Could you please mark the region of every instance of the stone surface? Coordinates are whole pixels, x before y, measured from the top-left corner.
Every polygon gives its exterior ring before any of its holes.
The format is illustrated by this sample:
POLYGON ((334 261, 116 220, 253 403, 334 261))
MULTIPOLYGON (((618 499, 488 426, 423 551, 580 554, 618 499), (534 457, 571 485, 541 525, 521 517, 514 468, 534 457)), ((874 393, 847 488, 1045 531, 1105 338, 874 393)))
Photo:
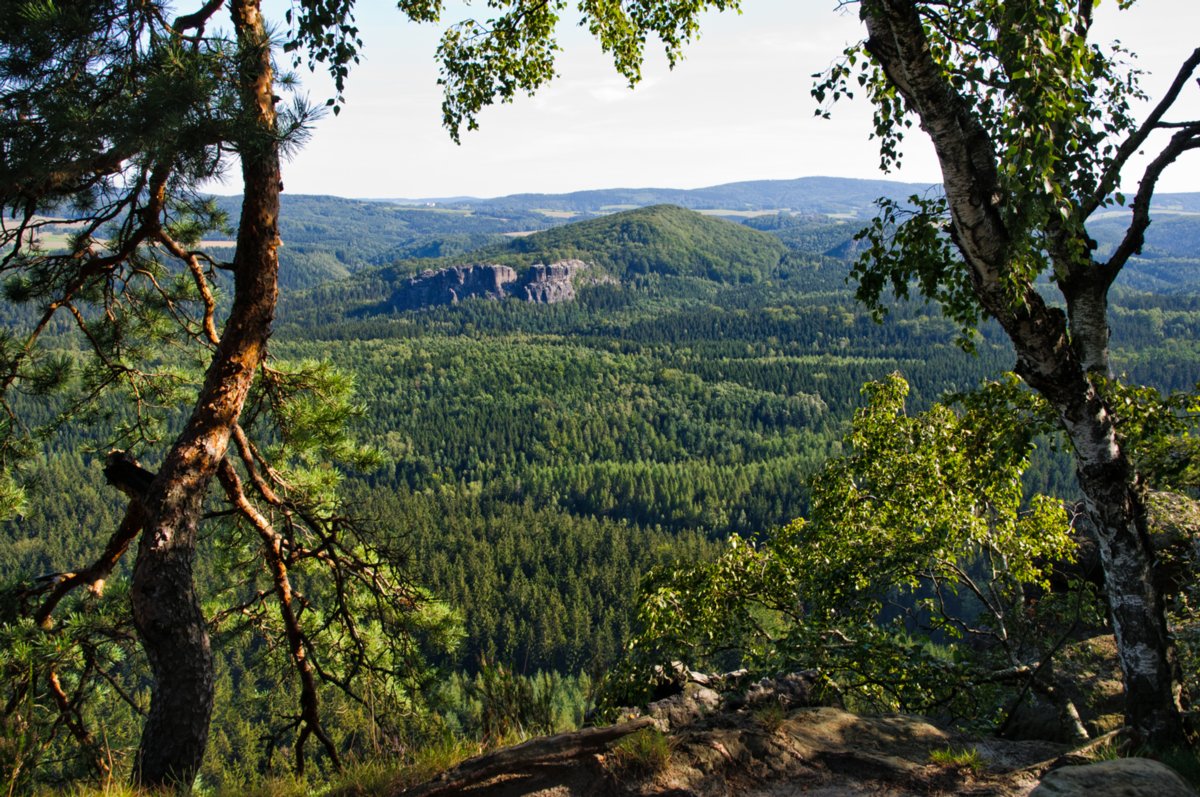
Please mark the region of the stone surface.
MULTIPOLYGON (((1147 526, 1156 555, 1155 572, 1156 585, 1166 594, 1176 593, 1183 587, 1193 583, 1200 558, 1200 502, 1179 494, 1160 491, 1150 491, 1146 494, 1147 526)), ((1060 577, 1082 578, 1098 585, 1103 585, 1103 574, 1094 530, 1088 517, 1080 506, 1073 512, 1074 536, 1077 546, 1076 559, 1073 564, 1062 567, 1060 577)))
POLYGON ((773 679, 763 679, 749 687, 743 696, 747 705, 758 706, 775 704, 785 708, 814 705, 813 698, 817 676, 815 672, 792 673, 773 679))
POLYGON ((532 303, 556 303, 574 300, 577 275, 589 266, 580 260, 563 260, 548 264, 534 264, 522 276, 509 266, 494 264, 463 265, 437 270, 427 270, 399 285, 392 295, 391 304, 396 309, 409 310, 432 306, 453 304, 471 298, 498 300, 512 297, 532 303))
POLYGON ((1196 797, 1197 793, 1172 769, 1156 761, 1140 758, 1127 758, 1075 766, 1068 766, 1053 770, 1045 775, 1029 797, 1196 797))
POLYGON ((574 278, 577 273, 587 268, 587 264, 577 260, 565 260, 549 264, 536 264, 530 267, 524 278, 520 289, 522 298, 528 302, 549 304, 570 301, 575 298, 574 278))
POLYGON ((693 682, 685 683, 681 693, 652 703, 647 707, 646 714, 658 720, 659 730, 666 732, 689 725, 699 718, 716 710, 721 704, 722 700, 720 695, 710 688, 693 682))
POLYGON ((392 298, 392 305, 399 309, 418 309, 422 307, 453 304, 468 298, 504 299, 507 294, 506 287, 517 280, 516 271, 507 266, 488 264, 477 264, 436 270, 427 270, 411 278, 396 290, 392 298))
MULTIPOLYGON (((1052 679, 1062 699, 1070 701, 1088 738, 1096 738, 1123 725, 1124 702, 1122 678, 1114 637, 1110 634, 1102 634, 1065 645, 1055 657, 1045 675, 1052 679)), ((1062 742, 1081 741, 1071 720, 1061 709, 1036 694, 1030 694, 1013 712, 1006 725, 1005 735, 1014 739, 1040 739, 1062 742)))
MULTIPOLYGON (((623 757, 607 754, 525 778, 502 780, 469 793, 478 797, 779 797, 847 797, 871 795, 875 797, 946 797, 953 795, 980 797, 1027 797, 1048 760, 1058 758, 1065 750, 1059 745, 972 739, 951 734, 918 717, 902 715, 863 717, 832 707, 804 707, 766 718, 760 710, 749 706, 737 711, 726 708, 709 713, 669 732, 670 758, 653 772, 622 765, 623 757), (976 748, 985 763, 980 770, 930 764, 930 753, 948 748, 976 748)), ((695 693, 707 688, 688 684, 695 693)))

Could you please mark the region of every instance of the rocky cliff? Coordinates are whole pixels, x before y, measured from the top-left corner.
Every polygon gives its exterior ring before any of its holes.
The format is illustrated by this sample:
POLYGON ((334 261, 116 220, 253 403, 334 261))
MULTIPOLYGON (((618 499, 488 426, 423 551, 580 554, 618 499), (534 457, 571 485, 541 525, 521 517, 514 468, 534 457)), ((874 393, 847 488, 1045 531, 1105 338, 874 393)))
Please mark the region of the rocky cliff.
POLYGON ((403 310, 456 303, 469 298, 481 298, 497 300, 511 297, 534 303, 555 303, 574 300, 576 275, 589 266, 580 260, 563 260, 548 264, 534 264, 520 277, 512 267, 494 264, 463 265, 437 270, 426 270, 398 286, 391 299, 393 307, 403 310))
POLYGON ((576 274, 588 266, 580 260, 564 260, 549 264, 535 264, 529 269, 521 286, 522 298, 526 301, 537 303, 554 303, 573 300, 575 296, 574 281, 576 274))
POLYGON ((424 271, 399 286, 392 296, 392 304, 400 309, 413 309, 435 305, 453 304, 471 297, 502 299, 507 295, 506 287, 517 280, 517 273, 511 267, 491 264, 479 264, 424 271))

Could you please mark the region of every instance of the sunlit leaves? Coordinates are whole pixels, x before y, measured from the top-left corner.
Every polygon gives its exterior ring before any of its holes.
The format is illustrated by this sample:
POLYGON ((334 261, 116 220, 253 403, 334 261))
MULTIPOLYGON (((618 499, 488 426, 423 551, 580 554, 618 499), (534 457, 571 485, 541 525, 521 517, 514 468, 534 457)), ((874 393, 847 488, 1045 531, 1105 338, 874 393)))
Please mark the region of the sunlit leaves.
POLYGON ((264 371, 248 402, 247 423, 255 431, 276 442, 266 452, 289 486, 295 500, 327 512, 337 503, 336 488, 340 480, 339 466, 368 471, 380 465, 381 456, 377 450, 357 443, 353 436, 353 423, 364 414, 364 408, 353 397, 353 379, 327 361, 306 361, 297 363, 276 362, 264 371))
POLYGON ((768 534, 757 544, 734 536, 719 559, 679 570, 658 572, 647 582, 639 613, 640 632, 631 643, 633 661, 645 665, 679 657, 699 667, 730 650, 738 654, 737 662, 756 668, 815 667, 844 695, 853 693, 878 708, 927 708, 947 699, 972 676, 967 654, 935 655, 920 634, 876 624, 886 602, 898 594, 912 597, 920 587, 940 596, 963 594, 986 605, 982 620, 954 614, 943 602, 932 604, 930 622, 944 633, 1022 623, 1025 586, 1045 581, 1050 563, 1070 556, 1072 545, 1062 504, 1039 496, 1025 509, 1021 479, 1036 435, 1045 429, 1039 404, 1007 379, 972 395, 961 412, 939 403, 915 417, 904 414, 907 383, 895 376, 864 387, 867 405, 856 414, 847 441, 850 454, 830 461, 814 480, 810 516, 768 534), (923 672, 924 684, 912 681, 913 669, 923 672))
MULTIPOLYGON (((532 93, 555 76, 555 56, 558 50, 556 26, 568 7, 566 0, 489 0, 488 5, 497 15, 484 21, 469 19, 448 27, 438 52, 441 69, 440 83, 445 87, 443 122, 457 142, 464 124, 469 131, 478 127, 477 113, 495 101, 510 102, 519 92, 532 93)), ((636 0, 627 3, 616 0, 579 0, 578 7, 580 25, 587 27, 613 59, 616 69, 633 85, 640 80, 646 40, 653 35, 661 41, 671 66, 682 57, 683 47, 698 35, 700 15, 709 8, 721 11, 739 9, 739 0, 636 0)))
POLYGON ((96 774, 96 759, 104 759, 105 729, 124 735, 145 708, 139 702, 142 686, 124 661, 137 655, 126 611, 128 596, 122 585, 114 585, 103 597, 88 593, 70 602, 69 610, 49 633, 35 624, 22 604, 32 598, 23 589, 0 588, 0 684, 7 709, 0 721, 0 766, 4 767, 6 786, 15 793, 26 793, 34 783, 57 783, 96 774), (77 739, 58 710, 50 689, 51 675, 74 707, 76 719, 102 731, 85 740, 77 739))
POLYGON ((886 312, 885 291, 889 289, 899 299, 907 299, 913 286, 924 299, 938 301, 945 314, 960 326, 959 342, 966 348, 971 348, 980 313, 967 272, 948 233, 949 219, 945 198, 941 196, 925 197, 913 194, 905 205, 887 198, 878 201, 878 212, 870 225, 856 236, 856 240, 867 242, 851 271, 851 276, 858 284, 856 295, 871 311, 878 321, 886 312))
POLYGON ((558 48, 555 36, 555 29, 563 3, 538 0, 518 0, 500 16, 482 23, 475 20, 467 20, 450 27, 443 36, 438 55, 442 68, 441 84, 445 86, 443 122, 457 142, 460 128, 465 121, 468 130, 477 128, 476 112, 496 100, 509 103, 519 91, 532 92, 554 76, 554 54, 558 48))
POLYGON ((1127 384, 1117 380, 1096 378, 1099 388, 1111 409, 1122 442, 1139 473, 1153 489, 1187 492, 1195 490, 1200 484, 1200 406, 1195 392, 1175 393, 1165 396, 1154 388, 1127 384))
MULTIPOLYGON (((1116 157, 1118 144, 1135 126, 1129 105, 1143 96, 1138 87, 1138 72, 1127 65, 1128 54, 1117 45, 1103 47, 1089 42, 1091 5, 1058 0, 1015 3, 998 0, 953 0, 947 3, 914 2, 929 50, 944 79, 945 91, 979 122, 988 139, 986 149, 994 153, 998 190, 992 199, 1007 231, 1007 262, 1000 264, 1014 306, 1054 259, 1087 264, 1091 253, 1078 209, 1100 189, 1101 178, 1116 157)), ((889 274, 898 295, 906 295, 906 283, 917 279, 921 295, 940 304, 969 331, 978 315, 963 264, 954 263, 946 254, 950 218, 925 202, 901 230, 896 207, 883 207, 874 227, 866 232, 872 245, 858 271, 866 301, 877 301, 882 283, 889 274)), ((916 116, 869 50, 869 41, 847 47, 841 58, 817 78, 812 93, 820 105, 817 113, 828 115, 830 104, 861 90, 874 109, 873 137, 878 139, 883 170, 900 166, 902 138, 916 116)))

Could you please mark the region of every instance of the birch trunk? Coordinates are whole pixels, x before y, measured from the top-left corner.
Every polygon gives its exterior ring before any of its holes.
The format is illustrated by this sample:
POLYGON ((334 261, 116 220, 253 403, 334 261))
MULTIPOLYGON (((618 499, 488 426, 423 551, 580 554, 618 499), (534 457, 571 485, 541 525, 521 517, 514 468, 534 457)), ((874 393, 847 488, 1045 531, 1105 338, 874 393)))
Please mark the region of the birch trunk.
MULTIPOLYGON (((1109 377, 1109 345, 1110 329, 1108 322, 1108 295, 1109 281, 1101 279, 1073 279, 1061 284, 1066 303, 1072 341, 1086 372, 1109 377)), ((1099 264, 1093 264, 1098 271, 1099 264)))
POLYGON ((989 135, 933 57, 914 0, 862 0, 861 13, 869 34, 867 48, 912 109, 936 148, 952 219, 951 234, 968 268, 975 295, 985 312, 999 321, 1012 341, 1017 354, 1017 373, 1053 406, 1072 445, 1087 511, 1097 530, 1111 616, 1125 682, 1126 720, 1141 742, 1165 748, 1183 742, 1178 671, 1161 601, 1151 577, 1152 549, 1146 532, 1144 503, 1127 458, 1116 435, 1112 416, 1087 377, 1088 370, 1107 368, 1107 282, 1097 285, 1098 293, 1078 292, 1072 310, 1072 330, 1081 330, 1079 350, 1067 335, 1067 320, 1062 311, 1047 305, 1029 281, 1015 298, 1011 286, 1013 244, 999 209, 1006 198, 1000 193, 996 152, 989 135))

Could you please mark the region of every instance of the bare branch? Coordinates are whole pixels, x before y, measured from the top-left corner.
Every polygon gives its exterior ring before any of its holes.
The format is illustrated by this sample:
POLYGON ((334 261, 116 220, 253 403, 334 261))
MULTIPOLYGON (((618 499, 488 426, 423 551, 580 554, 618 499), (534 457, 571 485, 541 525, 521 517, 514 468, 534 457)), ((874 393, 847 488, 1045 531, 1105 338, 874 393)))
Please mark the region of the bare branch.
POLYGON ((211 18, 223 5, 224 0, 209 0, 202 7, 193 13, 177 17, 172 26, 174 32, 178 35, 187 30, 198 30, 197 35, 202 35, 206 24, 211 18))
POLYGON ((263 542, 264 557, 272 574, 277 601, 287 637, 289 656, 301 683, 300 708, 300 729, 294 749, 296 773, 303 774, 305 764, 304 744, 310 734, 316 736, 328 754, 335 768, 340 770, 341 762, 336 747, 321 724, 318 697, 313 670, 308 657, 310 643, 299 622, 293 603, 293 590, 284 557, 285 542, 272 526, 270 522, 245 496, 239 476, 229 460, 221 460, 217 474, 228 499, 258 532, 263 542))
POLYGON ((64 597, 78 587, 85 586, 95 594, 102 592, 104 583, 144 525, 147 517, 140 501, 134 500, 129 503, 122 523, 110 538, 103 552, 90 566, 78 572, 66 574, 56 582, 51 592, 42 603, 34 615, 35 622, 44 629, 50 626, 52 613, 64 597))
POLYGON ((56 169, 42 174, 36 186, 17 180, 0 183, 0 196, 13 200, 19 198, 34 201, 44 197, 76 192, 92 184, 101 177, 119 173, 125 169, 128 161, 135 153, 125 150, 113 150, 61 165, 56 169))
POLYGON ((274 477, 267 463, 247 436, 243 427, 239 424, 234 424, 232 436, 244 466, 255 488, 263 497, 268 502, 276 506, 283 506, 283 501, 269 484, 264 480, 259 472, 260 466, 274 477))
MULTIPOLYGON (((1139 253, 1144 243, 1145 233, 1150 224, 1150 204, 1159 178, 1164 170, 1186 151, 1200 149, 1200 124, 1178 130, 1161 152, 1147 167, 1132 206, 1133 219, 1123 239, 1103 267, 1114 277, 1133 254, 1139 253)), ((1196 51, 1200 58, 1200 50, 1196 51)))
POLYGON ((1094 194, 1080 204, 1079 220, 1086 220, 1105 200, 1118 186, 1121 173, 1128 161, 1139 149, 1153 131, 1162 126, 1161 121, 1164 115, 1170 110, 1193 73, 1200 64, 1200 48, 1197 48, 1182 64, 1173 82, 1158 104, 1138 129, 1134 131, 1118 149, 1116 154, 1098 183, 1094 194))
POLYGON ((185 249, 164 230, 160 228, 157 232, 156 237, 171 253, 186 264, 193 277, 195 284, 204 304, 203 328, 208 341, 215 346, 220 344, 220 338, 215 325, 216 301, 202 267, 199 262, 199 254, 185 249))
POLYGON ((595 755, 620 738, 652 725, 654 721, 651 717, 641 717, 631 721, 603 728, 590 728, 549 737, 537 738, 516 746, 504 749, 465 761, 431 781, 414 787, 405 793, 414 797, 430 797, 461 794, 501 773, 526 772, 554 765, 567 765, 595 755))
POLYGON ((52 670, 47 674, 47 683, 50 693, 59 712, 60 721, 70 730, 82 749, 88 751, 91 764, 98 774, 105 775, 111 771, 107 761, 97 752, 95 739, 84 724, 82 715, 76 702, 69 699, 56 671, 52 670))

